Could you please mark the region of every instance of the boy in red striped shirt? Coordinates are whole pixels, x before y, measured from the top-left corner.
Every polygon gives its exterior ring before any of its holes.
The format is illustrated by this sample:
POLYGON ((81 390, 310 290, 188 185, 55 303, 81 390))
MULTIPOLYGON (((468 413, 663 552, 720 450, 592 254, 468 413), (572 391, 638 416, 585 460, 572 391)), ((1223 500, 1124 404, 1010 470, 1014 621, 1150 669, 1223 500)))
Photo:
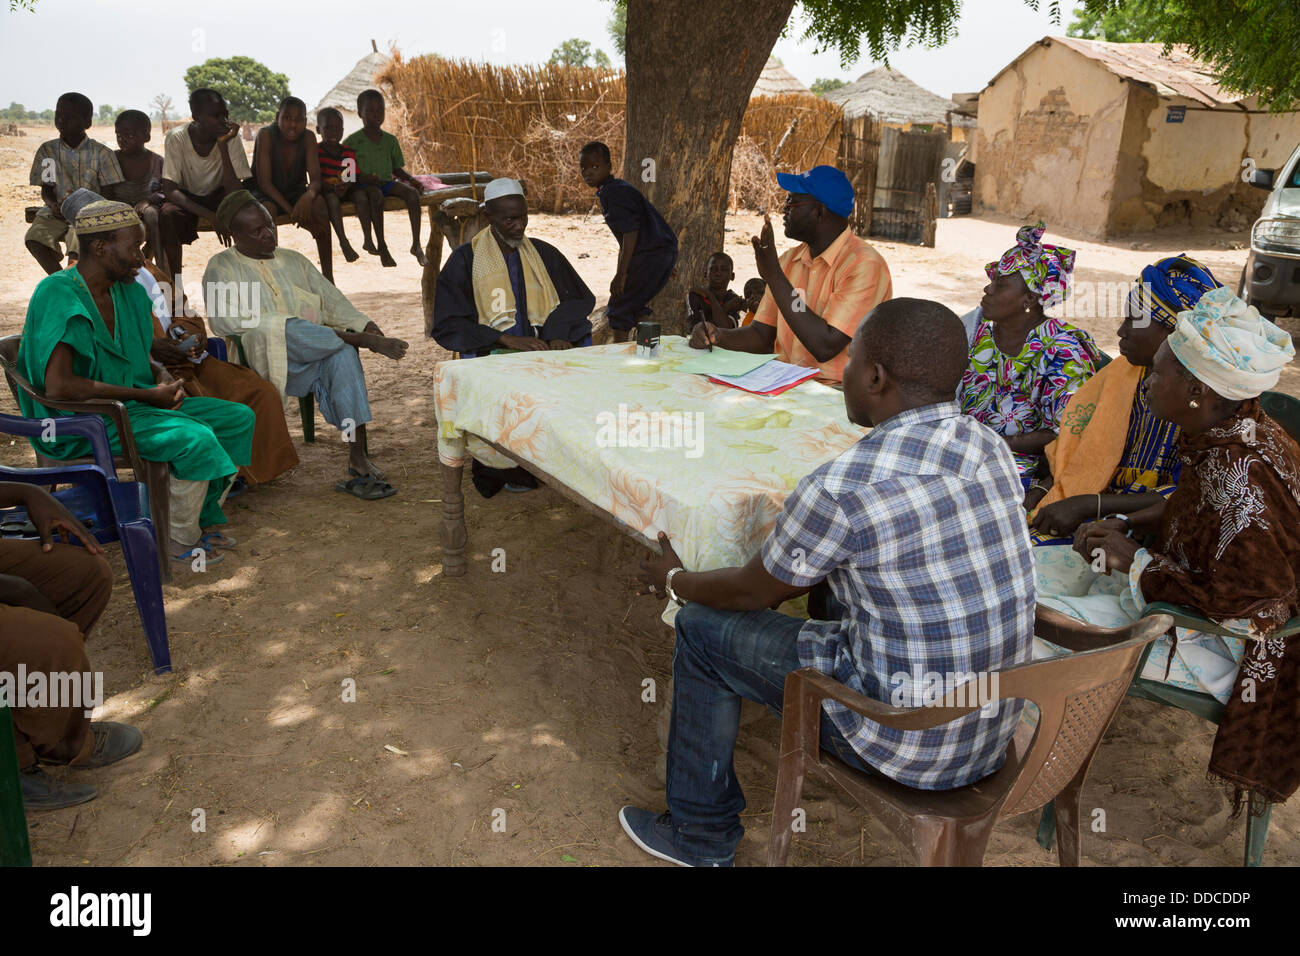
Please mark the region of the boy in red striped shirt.
POLYGON ((347 240, 342 221, 341 203, 350 196, 357 181, 358 165, 354 151, 341 143, 343 132, 343 119, 340 112, 333 108, 325 108, 318 111, 318 154, 324 189, 323 194, 328 207, 330 219, 339 241, 341 251, 347 263, 354 261, 360 257, 347 240))

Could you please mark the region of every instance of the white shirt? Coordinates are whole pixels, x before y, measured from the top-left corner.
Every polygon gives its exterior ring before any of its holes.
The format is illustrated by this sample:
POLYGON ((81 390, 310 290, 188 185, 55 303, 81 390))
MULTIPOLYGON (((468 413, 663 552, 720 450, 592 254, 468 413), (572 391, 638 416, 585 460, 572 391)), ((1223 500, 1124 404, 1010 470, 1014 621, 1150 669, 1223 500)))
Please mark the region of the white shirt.
MULTIPOLYGON (((222 165, 218 147, 214 146, 206 157, 198 156, 188 132, 191 124, 185 124, 168 133, 164 142, 164 157, 163 178, 175 183, 186 191, 196 195, 205 196, 214 192, 222 185, 222 165)), ((250 178, 252 174, 240 137, 235 136, 226 144, 236 179, 243 180, 250 178)))

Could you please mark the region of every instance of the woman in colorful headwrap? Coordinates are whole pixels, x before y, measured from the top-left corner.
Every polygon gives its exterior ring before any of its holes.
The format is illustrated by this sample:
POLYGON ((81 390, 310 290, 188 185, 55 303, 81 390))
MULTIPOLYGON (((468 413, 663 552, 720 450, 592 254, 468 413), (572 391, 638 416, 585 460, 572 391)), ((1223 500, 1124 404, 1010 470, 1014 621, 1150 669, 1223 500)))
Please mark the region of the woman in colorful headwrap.
MULTIPOLYGON (((149 359, 154 333, 150 297, 134 279, 143 262, 140 247, 146 233, 135 210, 127 204, 100 200, 82 207, 73 224, 82 254, 76 266, 48 276, 36 287, 29 304, 17 358, 20 371, 38 389, 60 403, 103 398, 123 402, 141 458, 170 464, 170 532, 173 558, 186 561, 195 550, 234 547, 233 539, 211 529, 226 522, 221 503, 238 466, 249 464, 255 413, 246 406, 213 398, 186 397, 182 384, 149 359)), ((32 439, 40 453, 61 460, 89 455, 89 444, 83 439, 58 436, 57 423, 52 440, 32 439)), ((20 394, 19 403, 26 418, 55 419, 68 414, 42 405, 29 395, 20 394)), ((120 440, 114 424, 106 423, 113 452, 121 454, 120 440)), ((220 555, 208 554, 208 564, 220 559, 220 555)))
MULTIPOLYGON (((1261 407, 1257 396, 1277 383, 1281 369, 1296 354, 1289 336, 1223 287, 1206 292, 1192 309, 1179 313, 1175 329, 1160 347, 1144 384, 1152 413, 1181 428, 1179 486, 1166 501, 1124 519, 1111 518, 1082 525, 1075 534, 1075 550, 1106 570, 1083 588, 1039 594, 1039 602, 1104 628, 1131 623, 1149 602, 1162 601, 1186 607, 1249 639, 1227 638, 1176 627, 1176 642, 1162 636, 1153 646, 1142 676, 1211 695, 1226 705, 1210 758, 1210 773, 1271 802, 1282 802, 1300 786, 1300 752, 1295 745, 1295 726, 1300 707, 1300 642, 1271 638, 1300 608, 1300 447, 1261 407), (1156 534, 1155 546, 1144 549, 1135 535, 1156 534)), ((1036 654, 1052 650, 1036 640, 1036 654)))
POLYGON ((1192 308, 1204 293, 1221 285, 1205 266, 1185 255, 1167 258, 1144 268, 1127 301, 1127 315, 1118 330, 1121 356, 1109 363, 1072 395, 1061 418, 1060 436, 1044 449, 1046 472, 1041 471, 1026 497, 1026 507, 1039 507, 1031 522, 1035 544, 1066 544, 1082 522, 1115 513, 1138 511, 1161 502, 1176 488, 1180 466, 1177 451, 1178 425, 1155 417, 1147 400, 1144 385, 1158 349, 1175 328, 1178 312, 1192 308))
POLYGON ((1100 353, 1088 334, 1044 313, 1066 298, 1075 258, 1073 250, 1040 242, 1045 226, 1042 222, 1018 230, 1016 246, 984 269, 990 280, 974 319, 970 363, 956 394, 962 409, 1003 436, 1012 452, 1027 490, 1034 479, 1044 447, 1056 437, 1061 414, 1069 397, 1093 374, 1100 353))

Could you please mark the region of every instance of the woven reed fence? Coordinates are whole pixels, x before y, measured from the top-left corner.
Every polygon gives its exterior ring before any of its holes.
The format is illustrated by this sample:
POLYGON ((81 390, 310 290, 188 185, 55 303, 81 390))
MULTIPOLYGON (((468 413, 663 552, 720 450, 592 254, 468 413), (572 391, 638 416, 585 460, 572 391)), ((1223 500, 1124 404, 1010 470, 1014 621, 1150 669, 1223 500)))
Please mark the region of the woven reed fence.
MULTIPOLYGON (((615 171, 621 170, 626 92, 624 75, 620 70, 555 66, 503 67, 426 55, 406 60, 398 53, 373 79, 389 100, 387 127, 395 132, 412 171, 482 169, 527 180, 531 209, 556 212, 592 209, 595 197, 578 173, 578 149, 591 139, 609 144, 615 171)), ((806 169, 819 163, 833 163, 839 145, 840 107, 811 95, 789 94, 751 100, 733 162, 731 199, 733 206, 773 209, 778 194, 773 172, 806 169)))

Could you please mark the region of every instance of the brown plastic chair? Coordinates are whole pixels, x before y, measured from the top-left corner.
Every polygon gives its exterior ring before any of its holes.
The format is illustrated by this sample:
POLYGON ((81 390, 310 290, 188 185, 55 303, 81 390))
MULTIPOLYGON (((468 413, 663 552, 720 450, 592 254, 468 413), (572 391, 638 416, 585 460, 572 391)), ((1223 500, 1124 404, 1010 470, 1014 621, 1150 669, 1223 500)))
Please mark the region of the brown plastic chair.
MULTIPOLYGON (((169 492, 170 470, 167 462, 152 462, 140 458, 124 404, 116 400, 94 399, 81 402, 57 402, 33 387, 17 369, 17 357, 21 335, 11 335, 0 338, 0 363, 16 405, 20 390, 44 406, 65 412, 94 414, 108 417, 116 427, 123 454, 115 457, 115 464, 123 468, 130 468, 136 481, 144 483, 148 490, 150 513, 154 526, 161 580, 165 583, 171 581, 171 556, 169 526, 169 492)), ((36 451, 37 464, 43 467, 56 467, 63 464, 92 462, 90 458, 57 461, 36 451)))
POLYGON ((1079 823, 1081 790, 1090 762, 1131 681, 1144 648, 1170 627, 1166 616, 1147 617, 1121 629, 1095 628, 1039 605, 1034 631, 1048 641, 1080 653, 1015 666, 998 673, 996 698, 1033 700, 1040 712, 1036 729, 1022 723, 1015 733, 1002 768, 979 782, 953 790, 931 791, 910 788, 882 776, 861 773, 819 749, 821 702, 829 698, 884 726, 904 731, 932 728, 981 709, 968 699, 969 688, 956 687, 938 705, 903 709, 864 697, 817 670, 805 667, 786 676, 781 747, 767 865, 785 865, 793 832, 790 822, 800 799, 806 770, 817 767, 910 845, 920 865, 979 866, 995 823, 1000 818, 1037 810, 1055 798, 1061 866, 1079 865, 1079 823))

